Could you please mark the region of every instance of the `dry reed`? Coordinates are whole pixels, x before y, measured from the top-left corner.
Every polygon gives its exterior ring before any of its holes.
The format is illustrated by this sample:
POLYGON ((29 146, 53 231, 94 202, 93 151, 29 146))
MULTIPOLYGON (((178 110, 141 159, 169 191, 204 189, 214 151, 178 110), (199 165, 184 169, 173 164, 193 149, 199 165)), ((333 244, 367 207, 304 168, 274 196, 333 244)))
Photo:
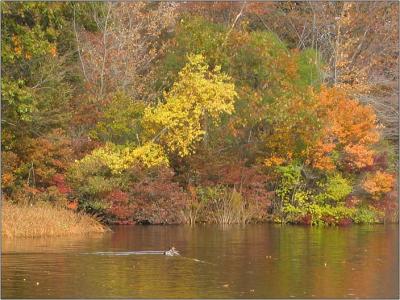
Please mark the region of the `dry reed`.
POLYGON ((10 238, 21 237, 62 236, 95 233, 101 233, 107 231, 107 228, 98 222, 95 218, 63 208, 44 203, 38 204, 32 206, 28 205, 13 205, 3 200, 2 207, 2 237, 10 238))

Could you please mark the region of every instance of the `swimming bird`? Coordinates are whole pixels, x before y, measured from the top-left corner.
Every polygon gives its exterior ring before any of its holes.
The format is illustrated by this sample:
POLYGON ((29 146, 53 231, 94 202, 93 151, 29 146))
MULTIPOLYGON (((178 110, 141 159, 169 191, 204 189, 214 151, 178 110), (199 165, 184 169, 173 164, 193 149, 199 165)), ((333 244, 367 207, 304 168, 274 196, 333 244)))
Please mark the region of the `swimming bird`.
POLYGON ((164 255, 169 256, 178 256, 181 254, 174 248, 176 247, 172 246, 171 249, 164 252, 164 255))

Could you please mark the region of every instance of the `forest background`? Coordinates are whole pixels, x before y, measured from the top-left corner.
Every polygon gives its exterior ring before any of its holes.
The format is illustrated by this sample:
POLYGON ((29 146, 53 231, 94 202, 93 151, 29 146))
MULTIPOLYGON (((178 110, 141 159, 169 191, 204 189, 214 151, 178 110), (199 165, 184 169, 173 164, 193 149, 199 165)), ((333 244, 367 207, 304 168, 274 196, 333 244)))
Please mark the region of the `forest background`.
POLYGON ((90 214, 105 223, 127 224, 240 223, 269 221, 309 224, 340 224, 398 221, 398 146, 399 88, 398 84, 399 2, 331 2, 131 2, 121 3, 35 2, 2 2, 2 104, 2 197, 10 210, 46 205, 90 214))

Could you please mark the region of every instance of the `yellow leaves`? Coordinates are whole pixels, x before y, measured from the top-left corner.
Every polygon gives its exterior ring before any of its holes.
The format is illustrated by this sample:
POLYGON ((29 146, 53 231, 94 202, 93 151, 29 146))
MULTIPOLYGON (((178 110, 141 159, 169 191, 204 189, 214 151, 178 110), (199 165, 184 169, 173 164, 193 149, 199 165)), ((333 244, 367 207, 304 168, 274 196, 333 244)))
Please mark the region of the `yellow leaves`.
POLYGON ((120 146, 109 143, 104 146, 93 151, 92 153, 76 163, 78 164, 87 165, 87 162, 95 160, 99 161, 110 169, 112 174, 121 174, 123 171, 136 165, 140 165, 148 168, 163 165, 168 166, 169 162, 161 146, 150 142, 142 146, 136 148, 132 148, 127 146, 120 146))
POLYGON ((160 165, 168 166, 169 162, 167 157, 164 152, 163 148, 159 145, 151 142, 149 142, 144 145, 136 148, 131 152, 131 156, 137 161, 139 162, 144 166, 148 168, 156 166, 162 166, 160 165))
POLYGON ((170 98, 168 102, 153 109, 146 109, 144 115, 143 122, 148 131, 153 131, 153 134, 158 134, 160 139, 167 147, 172 152, 177 152, 181 157, 188 155, 193 150, 192 147, 195 142, 200 140, 204 132, 199 121, 201 116, 201 111, 195 108, 193 109, 183 99, 170 98))
POLYGON ((14 35, 13 34, 12 38, 11 38, 14 45, 17 46, 21 44, 20 39, 18 36, 14 35))
POLYGON ((14 50, 17 55, 21 55, 22 51, 22 48, 18 46, 14 48, 14 50))
POLYGON ((21 41, 19 37, 15 35, 13 35, 12 39, 11 37, 12 42, 14 45, 14 50, 15 54, 20 55, 22 54, 22 46, 21 41))
POLYGON ((393 189, 395 181, 395 179, 394 175, 385 172, 379 171, 378 171, 373 174, 372 174, 365 179, 362 185, 365 191, 366 191, 373 196, 372 197, 376 200, 383 194, 389 192, 393 189))
POLYGON ((237 95, 234 88, 234 84, 230 83, 231 78, 222 72, 220 66, 216 66, 211 72, 202 55, 189 55, 188 62, 180 72, 179 77, 169 92, 164 93, 165 103, 160 104, 153 108, 147 108, 144 114, 143 125, 149 134, 155 135, 154 139, 159 140, 167 147, 170 152, 176 152, 179 156, 183 157, 193 153, 196 142, 200 141, 206 132, 206 125, 208 121, 218 124, 223 113, 231 114, 234 110, 234 101, 237 95))

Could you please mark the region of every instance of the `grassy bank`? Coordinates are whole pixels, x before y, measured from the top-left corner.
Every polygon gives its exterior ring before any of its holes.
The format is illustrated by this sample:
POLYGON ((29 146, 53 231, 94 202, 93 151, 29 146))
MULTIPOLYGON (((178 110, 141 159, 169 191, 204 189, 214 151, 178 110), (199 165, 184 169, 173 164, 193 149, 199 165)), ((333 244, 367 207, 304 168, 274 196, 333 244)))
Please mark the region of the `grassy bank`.
POLYGON ((2 237, 12 238, 17 237, 31 237, 54 236, 79 235, 93 233, 100 233, 104 232, 108 229, 92 217, 65 209, 66 208, 55 207, 49 204, 39 204, 32 206, 13 205, 3 200, 2 207, 2 237))

